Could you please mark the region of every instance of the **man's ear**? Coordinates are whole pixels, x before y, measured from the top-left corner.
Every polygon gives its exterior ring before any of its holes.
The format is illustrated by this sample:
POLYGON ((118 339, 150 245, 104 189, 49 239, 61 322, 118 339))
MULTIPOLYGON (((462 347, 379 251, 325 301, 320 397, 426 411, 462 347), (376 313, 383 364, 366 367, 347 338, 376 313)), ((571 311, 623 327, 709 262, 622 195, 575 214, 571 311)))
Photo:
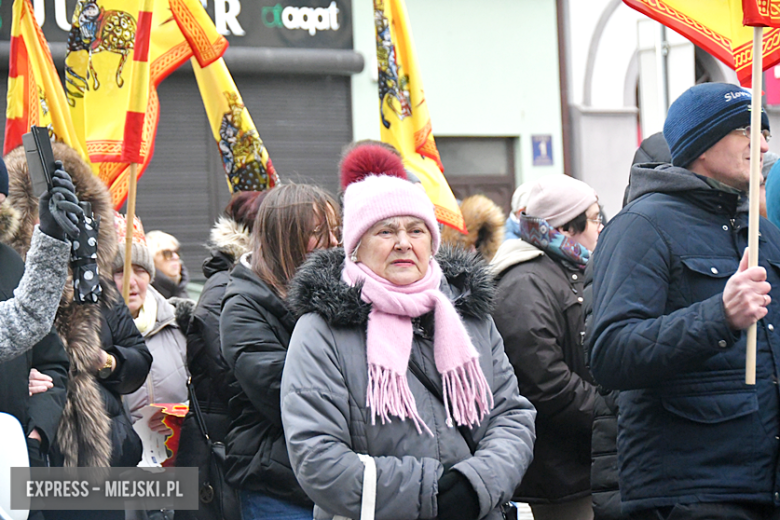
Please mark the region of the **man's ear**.
POLYGON ((566 229, 562 227, 555 228, 564 235, 570 238, 574 236, 574 234, 570 229, 566 229))

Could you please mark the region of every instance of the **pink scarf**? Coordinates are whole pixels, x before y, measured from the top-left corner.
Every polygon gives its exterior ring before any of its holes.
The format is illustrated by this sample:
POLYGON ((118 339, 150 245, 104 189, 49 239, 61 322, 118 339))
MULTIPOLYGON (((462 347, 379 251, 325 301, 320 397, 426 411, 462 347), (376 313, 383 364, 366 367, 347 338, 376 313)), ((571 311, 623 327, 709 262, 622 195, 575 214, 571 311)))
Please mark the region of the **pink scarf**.
POLYGON ((433 309, 435 322, 434 345, 434 358, 436 367, 442 378, 444 402, 448 426, 452 427, 452 416, 459 425, 478 425, 493 406, 492 393, 478 362, 479 354, 473 345, 466 329, 452 303, 439 289, 442 273, 437 261, 431 259, 426 276, 417 282, 404 286, 398 286, 377 275, 362 264, 356 264, 346 257, 342 277, 351 287, 363 281, 361 299, 372 304, 367 329, 368 386, 366 404, 372 411, 372 425, 378 415, 384 425, 393 414, 403 420, 409 416, 414 422, 419 434, 422 426, 432 436, 434 435, 420 417, 406 377, 413 339, 412 318, 421 316, 433 309))

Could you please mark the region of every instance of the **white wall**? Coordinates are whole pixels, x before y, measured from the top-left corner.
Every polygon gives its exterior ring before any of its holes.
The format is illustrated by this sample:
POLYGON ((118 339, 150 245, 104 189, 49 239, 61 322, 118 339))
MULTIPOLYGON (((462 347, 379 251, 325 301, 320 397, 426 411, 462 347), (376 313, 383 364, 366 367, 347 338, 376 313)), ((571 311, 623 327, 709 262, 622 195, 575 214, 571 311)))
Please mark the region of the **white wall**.
MULTIPOLYGON (((569 82, 569 103, 571 114, 572 154, 572 175, 592 185, 597 191, 609 216, 614 215, 621 207, 632 159, 642 135, 638 128, 637 85, 641 66, 637 54, 638 42, 638 24, 656 23, 617 0, 565 0, 567 37, 569 82)), ((669 60, 670 103, 683 91, 694 84, 695 78, 691 47, 679 42, 680 38, 669 29, 666 36, 679 52, 669 60)), ((736 74, 716 60, 719 79, 736 83, 736 74)), ((665 117, 658 115, 653 122, 644 121, 646 133, 658 132, 665 117)), ((656 83, 654 79, 644 84, 651 86, 656 83)), ((656 99, 653 94, 647 99, 656 99)))
MULTIPOLYGON (((563 164, 555 0, 406 0, 419 63, 435 136, 508 136, 518 138, 516 183, 551 173, 563 173, 563 164), (531 135, 552 134, 554 166, 536 167, 532 165, 531 135)), ((378 94, 376 81, 375 40, 373 25, 373 1, 353 0, 354 47, 366 57, 366 70, 352 78, 354 139, 379 138, 378 94)))

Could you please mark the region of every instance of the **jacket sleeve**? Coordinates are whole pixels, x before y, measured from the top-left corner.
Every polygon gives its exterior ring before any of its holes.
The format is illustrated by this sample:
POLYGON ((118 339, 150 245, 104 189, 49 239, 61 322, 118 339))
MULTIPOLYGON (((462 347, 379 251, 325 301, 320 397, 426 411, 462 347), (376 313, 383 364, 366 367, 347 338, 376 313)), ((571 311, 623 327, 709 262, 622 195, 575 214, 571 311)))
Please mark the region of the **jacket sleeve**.
POLYGON ((103 345, 104 350, 116 357, 117 367, 107 379, 96 379, 108 389, 119 394, 129 394, 140 388, 146 379, 152 364, 152 357, 141 334, 136 327, 128 308, 120 298, 110 303, 109 311, 105 314, 113 339, 113 345, 103 345))
POLYGON ((457 464, 453 467, 467 477, 479 496, 480 510, 479 518, 484 518, 493 509, 511 499, 515 490, 533 459, 533 448, 535 440, 535 423, 536 411, 528 399, 519 395, 514 372, 505 354, 502 339, 491 319, 490 328, 491 351, 493 367, 493 380, 491 384, 494 400, 494 407, 489 416, 487 430, 479 442, 475 454, 470 458, 457 464))
POLYGON ((524 273, 518 277, 513 277, 509 285, 501 287, 501 294, 505 295, 494 314, 494 319, 503 339, 507 354, 517 376, 521 392, 551 424, 590 435, 594 402, 599 396, 596 387, 571 370, 565 360, 561 343, 566 336, 565 317, 552 289, 545 281, 531 273, 524 273))
POLYGON ((44 392, 31 396, 28 405, 28 414, 27 435, 36 427, 41 434, 43 451, 48 450, 55 436, 65 403, 68 376, 69 360, 57 332, 53 330, 32 349, 32 367, 52 378, 53 387, 44 392))
POLYGON ((686 371, 720 351, 719 342, 728 349, 740 338, 740 333, 732 331, 727 324, 721 293, 666 314, 671 274, 671 253, 667 242, 651 222, 642 215, 628 213, 616 216, 601 236, 594 257, 594 304, 593 333, 591 337, 591 367, 595 378, 605 387, 620 390, 647 387, 686 371))
POLYGON ((69 243, 47 236, 36 225, 25 265, 25 271, 12 299, 0 302, 0 362, 14 357, 30 349, 51 330, 67 276, 68 258, 70 247, 69 243))
POLYGON ((280 404, 280 387, 287 350, 270 325, 265 314, 258 308, 241 295, 234 295, 226 300, 220 318, 220 333, 224 358, 233 370, 237 381, 255 408, 269 420, 280 428, 282 427, 280 404))
MULTIPOLYGON (((364 466, 353 449, 350 429, 350 398, 344 377, 341 372, 336 345, 330 330, 320 317, 310 314, 299 320, 292 337, 282 383, 282 414, 288 450, 294 473, 305 492, 319 507, 331 514, 355 519, 360 517, 363 473, 364 466)), ((436 514, 436 484, 443 469, 438 459, 407 457, 375 457, 377 471, 376 520, 411 520, 421 518, 433 518, 436 514)))
POLYGON ((222 300, 226 290, 228 276, 226 272, 213 274, 207 282, 196 306, 187 333, 187 360, 196 393, 200 391, 199 383, 203 380, 209 381, 207 387, 216 393, 218 398, 226 401, 234 394, 229 386, 233 378, 231 371, 222 354, 220 334, 220 318, 222 306, 222 300))

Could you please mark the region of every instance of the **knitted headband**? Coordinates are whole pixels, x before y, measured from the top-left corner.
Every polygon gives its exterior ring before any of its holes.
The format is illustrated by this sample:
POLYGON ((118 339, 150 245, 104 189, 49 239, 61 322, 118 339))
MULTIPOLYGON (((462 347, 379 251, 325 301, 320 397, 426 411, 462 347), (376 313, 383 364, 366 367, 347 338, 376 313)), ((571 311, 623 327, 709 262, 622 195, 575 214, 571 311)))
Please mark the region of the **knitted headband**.
MULTIPOLYGON (((686 167, 733 130, 751 125, 751 93, 739 86, 722 83, 704 83, 690 88, 677 98, 670 107, 664 124, 663 135, 669 146, 674 166, 686 167)), ((762 108, 761 121, 762 129, 769 129, 769 120, 762 108)))
POLYGON ((344 194, 343 228, 342 233, 346 256, 350 256, 364 234, 376 223, 391 217, 411 216, 423 220, 432 236, 432 253, 436 253, 440 244, 440 235, 433 205, 423 190, 406 180, 384 175, 370 175, 363 180, 349 185, 344 194))
POLYGON ((579 215, 587 210, 590 206, 598 201, 595 190, 583 182, 566 175, 550 175, 542 178, 533 185, 529 194, 525 214, 531 217, 543 219, 554 228, 565 225, 579 215))
MULTIPOLYGON (((150 280, 154 280, 155 274, 155 267, 153 257, 147 245, 142 223, 138 216, 134 216, 131 256, 131 263, 141 267, 147 271, 150 276, 150 280)), ((125 255, 125 245, 127 221, 125 216, 115 211, 115 217, 114 222, 117 232, 117 254, 114 260, 113 267, 114 273, 124 269, 125 255)))

